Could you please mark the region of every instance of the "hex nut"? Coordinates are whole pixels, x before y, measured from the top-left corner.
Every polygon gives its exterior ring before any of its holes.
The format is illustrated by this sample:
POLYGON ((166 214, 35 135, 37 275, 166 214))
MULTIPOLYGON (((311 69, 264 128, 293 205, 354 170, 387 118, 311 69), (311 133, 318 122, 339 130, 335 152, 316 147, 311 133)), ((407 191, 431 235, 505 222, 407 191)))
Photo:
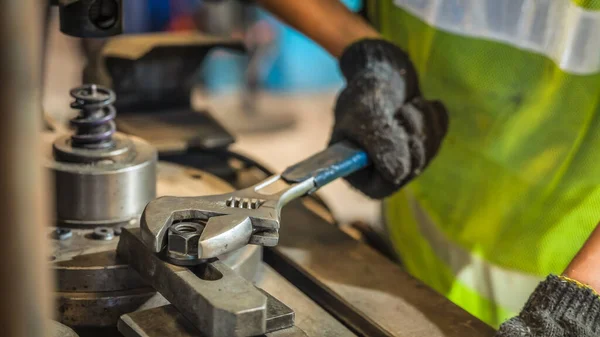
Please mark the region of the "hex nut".
POLYGON ((190 222, 182 222, 173 225, 169 228, 167 242, 167 255, 172 261, 175 264, 185 265, 194 264, 198 262, 198 247, 200 236, 204 227, 202 224, 190 222))

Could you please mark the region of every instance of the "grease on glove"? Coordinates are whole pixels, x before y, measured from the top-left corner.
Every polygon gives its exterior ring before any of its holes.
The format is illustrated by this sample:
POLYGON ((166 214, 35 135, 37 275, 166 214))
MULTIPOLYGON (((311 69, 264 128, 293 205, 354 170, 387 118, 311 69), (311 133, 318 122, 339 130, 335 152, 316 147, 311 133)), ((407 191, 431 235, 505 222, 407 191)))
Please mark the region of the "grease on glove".
POLYGON ((349 139, 366 150, 373 162, 373 166, 347 177, 347 181, 369 197, 379 199, 390 195, 423 171, 437 152, 448 128, 448 118, 445 108, 440 102, 423 100, 420 96, 415 71, 406 54, 397 47, 387 42, 379 40, 362 40, 349 47, 340 60, 340 66, 347 79, 347 87, 339 94, 335 110, 335 122, 331 143, 349 139))

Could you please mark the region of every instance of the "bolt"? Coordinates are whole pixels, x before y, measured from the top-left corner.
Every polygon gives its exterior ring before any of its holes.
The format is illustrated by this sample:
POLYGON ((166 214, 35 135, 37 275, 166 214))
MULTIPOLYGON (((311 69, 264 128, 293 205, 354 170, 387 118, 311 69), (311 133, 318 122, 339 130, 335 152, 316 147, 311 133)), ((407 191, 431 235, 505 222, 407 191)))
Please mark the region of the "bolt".
POLYGON ((55 230, 52 234, 52 238, 56 240, 62 241, 68 239, 72 237, 72 230, 67 228, 61 228, 59 227, 55 229, 55 230))
POLYGON ((97 240, 104 240, 108 241, 113 239, 115 235, 114 231, 112 228, 104 227, 98 227, 94 229, 92 236, 92 237, 97 240))
POLYGON ((174 264, 181 265, 194 265, 205 261, 198 259, 198 247, 200 236, 204 227, 202 224, 190 222, 182 222, 173 225, 169 228, 167 242, 167 256, 174 264))

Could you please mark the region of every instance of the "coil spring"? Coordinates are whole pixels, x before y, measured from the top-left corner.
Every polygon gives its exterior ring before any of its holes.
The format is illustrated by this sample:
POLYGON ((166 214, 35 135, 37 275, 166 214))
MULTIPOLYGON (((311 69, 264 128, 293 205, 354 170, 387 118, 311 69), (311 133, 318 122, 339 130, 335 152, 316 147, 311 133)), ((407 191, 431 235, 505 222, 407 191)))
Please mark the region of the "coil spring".
POLYGON ((107 88, 93 84, 87 84, 80 87, 75 88, 70 91, 70 95, 76 100, 70 104, 72 108, 80 110, 79 115, 70 121, 71 125, 75 128, 75 132, 71 137, 72 146, 74 147, 95 149, 109 147, 113 145, 112 137, 116 130, 116 126, 114 120, 116 116, 116 110, 113 105, 116 99, 115 93, 111 90, 107 88))

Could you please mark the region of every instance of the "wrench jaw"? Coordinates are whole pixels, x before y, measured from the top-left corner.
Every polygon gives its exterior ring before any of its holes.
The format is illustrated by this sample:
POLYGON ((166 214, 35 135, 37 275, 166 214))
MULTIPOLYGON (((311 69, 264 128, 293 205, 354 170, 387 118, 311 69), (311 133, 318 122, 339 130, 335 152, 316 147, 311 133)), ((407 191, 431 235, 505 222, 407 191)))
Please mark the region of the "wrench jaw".
POLYGON ((174 198, 172 197, 160 197, 147 204, 141 216, 140 223, 141 235, 143 243, 152 251, 155 253, 159 253, 165 246, 164 238, 168 228, 167 224, 171 224, 173 221, 173 212, 164 206, 171 204, 174 198))
POLYGON ((236 195, 230 194, 215 196, 189 197, 161 197, 149 202, 142 214, 140 223, 142 239, 145 245, 155 253, 159 253, 166 247, 168 229, 172 224, 183 221, 207 221, 198 244, 198 259, 209 259, 238 249, 248 244, 256 244, 266 246, 275 246, 278 241, 280 211, 275 200, 265 200, 256 210, 229 206, 227 201, 236 195))
POLYGON ((266 229, 268 230, 256 231, 250 238, 248 244, 258 245, 268 247, 273 247, 277 245, 279 241, 279 229, 266 229))
POLYGON ((200 237, 198 247, 198 257, 201 259, 208 259, 217 257, 221 255, 241 248, 248 244, 253 230, 252 223, 249 217, 241 215, 224 215, 209 218, 207 223, 200 237))
POLYGON ((204 259, 208 259, 237 250, 248 244, 255 244, 263 246, 274 246, 278 243, 279 235, 279 212, 275 212, 267 207, 261 207, 260 210, 232 210, 230 214, 220 216, 210 217, 200 238, 198 257, 204 259))
POLYGON ((152 201, 147 205, 142 214, 140 224, 142 239, 145 245, 155 253, 161 252, 166 245, 166 234, 170 226, 174 223, 185 220, 204 221, 215 215, 220 214, 209 211, 203 211, 204 207, 202 207, 203 202, 199 202, 200 198, 194 197, 172 197, 168 196, 158 198, 152 201))
POLYGON ((261 216, 250 216, 253 227, 253 232, 248 243, 268 247, 273 247, 277 245, 279 240, 279 233, 281 213, 281 208, 280 208, 277 200, 272 200, 264 203, 261 207, 261 216))

